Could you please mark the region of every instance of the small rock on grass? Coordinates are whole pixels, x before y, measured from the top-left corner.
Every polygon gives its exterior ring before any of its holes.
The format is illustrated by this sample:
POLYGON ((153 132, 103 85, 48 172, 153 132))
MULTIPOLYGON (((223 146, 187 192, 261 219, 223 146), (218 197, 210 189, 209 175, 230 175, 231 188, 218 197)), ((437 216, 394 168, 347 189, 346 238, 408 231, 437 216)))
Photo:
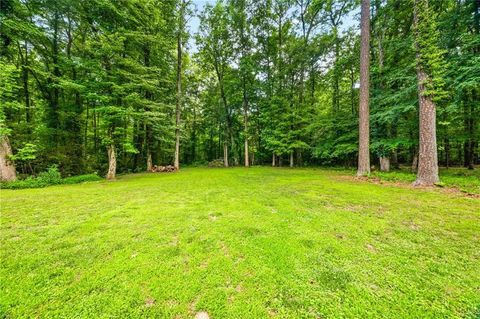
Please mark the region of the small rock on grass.
POLYGON ((203 312, 199 312, 195 315, 195 319, 210 319, 210 318, 207 312, 201 311, 203 312))

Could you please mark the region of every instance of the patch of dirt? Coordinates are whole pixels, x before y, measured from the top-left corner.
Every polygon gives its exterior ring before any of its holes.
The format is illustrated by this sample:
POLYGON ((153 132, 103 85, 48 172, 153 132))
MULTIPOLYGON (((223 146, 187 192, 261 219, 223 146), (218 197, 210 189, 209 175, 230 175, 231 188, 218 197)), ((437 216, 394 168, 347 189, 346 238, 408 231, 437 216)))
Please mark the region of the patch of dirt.
POLYGON ((229 250, 227 246, 226 246, 224 242, 221 242, 220 245, 222 251, 225 256, 229 256, 229 250))
POLYGON ((236 292, 239 293, 243 291, 243 288, 241 284, 238 284, 235 289, 236 292))
POLYGON ((369 251, 373 252, 377 252, 377 250, 373 245, 369 244, 367 244, 366 247, 369 251))
POLYGON ((407 226, 411 229, 415 231, 417 231, 421 228, 420 227, 419 225, 412 221, 404 221, 403 224, 407 226))
POLYGON ((189 311, 191 314, 195 313, 196 308, 196 304, 197 304, 200 298, 200 296, 197 296, 194 300, 190 302, 189 307, 189 311))
POLYGON ((195 317, 193 318, 198 319, 208 319, 210 318, 207 312, 203 311, 196 313, 195 317))
POLYGON ((146 299, 145 302, 145 307, 151 307, 155 305, 155 299, 154 299, 151 297, 150 297, 146 299))

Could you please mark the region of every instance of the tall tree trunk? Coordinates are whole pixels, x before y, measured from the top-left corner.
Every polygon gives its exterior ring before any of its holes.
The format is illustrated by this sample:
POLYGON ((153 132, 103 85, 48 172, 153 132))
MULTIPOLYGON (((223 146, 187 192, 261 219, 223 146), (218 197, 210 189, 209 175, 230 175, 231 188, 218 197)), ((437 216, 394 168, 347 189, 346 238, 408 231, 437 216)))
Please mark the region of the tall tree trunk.
POLYGON ((180 121, 181 117, 182 97, 183 99, 182 90, 182 43, 183 23, 185 7, 185 2, 182 0, 180 4, 179 13, 177 40, 177 93, 176 116, 175 143, 174 166, 176 170, 180 170, 180 165, 179 161, 180 157, 180 121))
POLYGON ((153 168, 152 154, 151 153, 149 149, 147 151, 147 172, 151 172, 153 168))
POLYGON ((362 0, 361 5, 361 42, 360 65, 360 91, 359 114, 359 144, 358 167, 357 176, 363 176, 370 173, 369 135, 369 82, 370 44, 370 0, 362 0))
MULTIPOLYGON (((337 65, 340 58, 340 40, 338 36, 338 30, 335 25, 334 30, 335 43, 334 48, 335 48, 333 74, 333 80, 332 87, 333 85, 332 103, 332 107, 334 114, 338 114, 340 103, 340 87, 339 83, 340 77, 339 66, 337 65)), ((363 26, 362 29, 363 31, 363 26)))
POLYGON ((111 180, 115 179, 116 175, 116 161, 115 146, 112 142, 108 147, 108 163, 109 161, 108 172, 106 178, 107 180, 111 180))
POLYGON ((249 167, 249 146, 248 137, 249 139, 248 130, 248 103, 246 89, 245 78, 244 76, 243 83, 243 101, 244 121, 244 161, 245 167, 249 167))
MULTIPOLYGON (((418 86, 419 106, 419 150, 418 163, 417 178, 413 185, 420 186, 430 186, 439 183, 436 133, 436 106, 432 99, 431 95, 427 91, 426 85, 431 79, 424 69, 420 62, 423 57, 421 56, 419 40, 422 35, 417 33, 415 37, 415 42, 417 53, 417 62, 416 69, 418 86)), ((414 25, 418 27, 418 0, 414 0, 414 25)))
POLYGON ((437 149, 436 134, 436 107, 430 96, 426 95, 425 83, 428 79, 427 75, 420 66, 417 66, 417 72, 419 96, 419 106, 420 110, 419 115, 419 151, 418 162, 417 179, 414 184, 420 186, 432 185, 439 182, 438 171, 437 149))
POLYGON ((229 167, 228 156, 228 145, 226 141, 224 141, 223 145, 224 161, 224 167, 229 167))
POLYGON ((381 156, 379 157, 380 165, 380 170, 385 172, 389 172, 390 170, 390 159, 389 157, 381 156))
POLYGON ((289 164, 292 169, 294 166, 294 153, 295 152, 291 151, 290 154, 289 164))
POLYGON ((275 167, 276 163, 276 160, 275 153, 272 153, 272 167, 275 167))
POLYGON ((412 160, 411 171, 416 173, 418 170, 418 152, 419 151, 415 150, 412 160))
POLYGON ((12 156, 12 152, 8 136, 2 135, 0 138, 0 181, 12 181, 16 180, 16 172, 14 164, 10 160, 10 156, 12 156))
MULTIPOLYGON (((25 53, 24 62, 22 66, 23 91, 25 100, 26 116, 26 121, 28 125, 31 121, 30 94, 29 88, 29 84, 28 57, 29 54, 28 49, 27 43, 25 40, 25 53)), ((18 49, 21 50, 21 48, 18 49)), ((27 129, 30 130, 30 128, 27 129)))
POLYGON ((448 138, 445 138, 444 142, 445 148, 445 165, 447 169, 449 168, 450 164, 450 143, 448 138))
POLYGON ((228 137, 231 141, 231 149, 234 150, 234 141, 233 137, 231 121, 229 108, 227 102, 226 94, 224 89, 223 74, 224 73, 220 73, 220 69, 217 60, 214 65, 220 90, 221 99, 225 110, 226 124, 225 130, 224 147, 224 166, 227 167, 229 166, 228 159, 228 137))

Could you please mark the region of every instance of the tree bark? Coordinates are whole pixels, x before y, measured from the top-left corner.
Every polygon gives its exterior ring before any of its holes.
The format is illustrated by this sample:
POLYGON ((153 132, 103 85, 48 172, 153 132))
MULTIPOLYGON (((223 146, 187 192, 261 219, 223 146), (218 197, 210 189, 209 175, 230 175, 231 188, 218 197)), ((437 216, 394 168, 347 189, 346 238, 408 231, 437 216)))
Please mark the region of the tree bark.
POLYGON ((390 159, 391 158, 382 156, 379 158, 380 164, 380 170, 385 172, 389 172, 390 170, 390 159))
POLYGON ((12 181, 16 180, 16 172, 14 164, 10 159, 10 156, 12 156, 12 152, 8 136, 2 135, 0 138, 0 180, 5 182, 12 181))
POLYGON ((180 165, 179 161, 180 155, 180 121, 181 117, 182 97, 183 99, 182 90, 182 43, 183 23, 185 6, 185 2, 183 0, 180 4, 179 17, 179 22, 177 38, 177 93, 176 116, 175 144, 174 166, 176 170, 180 170, 180 165))
POLYGON ((106 178, 107 180, 111 180, 115 179, 116 175, 116 161, 115 146, 112 142, 108 147, 108 157, 109 163, 108 172, 106 178))
POLYGON ((361 5, 361 41, 360 64, 360 75, 359 120, 359 144, 358 167, 357 176, 363 176, 370 173, 369 135, 369 78, 370 48, 369 44, 370 40, 370 0, 362 0, 361 5))
MULTIPOLYGON (((418 186, 431 186, 439 182, 436 133, 436 106, 432 99, 431 95, 427 91, 426 85, 431 79, 425 71, 420 62, 421 55, 420 46, 418 42, 421 35, 416 34, 415 42, 417 53, 417 62, 416 69, 418 86, 419 106, 419 148, 418 163, 417 178, 413 185, 418 186)), ((418 25, 417 0, 414 3, 414 24, 418 25)))
POLYGON ((244 94, 243 101, 244 121, 244 140, 245 138, 244 145, 244 161, 245 167, 249 167, 249 153, 248 132, 248 102, 246 94, 245 82, 245 78, 244 80, 244 94))
POLYGON ((290 154, 289 164, 292 169, 294 166, 294 153, 295 152, 291 151, 290 154))
POLYGON ((424 83, 428 80, 427 76, 421 67, 417 66, 417 72, 419 96, 419 106, 420 110, 419 115, 419 149, 418 162, 417 179, 414 184, 418 186, 423 186, 432 185, 439 182, 438 171, 437 149, 436 136, 436 107, 431 98, 425 95, 425 91, 426 89, 424 83))
POLYGON ((224 167, 229 167, 228 156, 228 147, 227 142, 225 142, 223 143, 224 155, 224 167))
POLYGON ((418 169, 418 153, 416 150, 415 153, 413 157, 412 162, 411 171, 416 173, 418 169))
POLYGON ((276 163, 275 164, 276 160, 274 152, 272 155, 272 167, 275 167, 276 163))
POLYGON ((147 152, 147 171, 150 172, 152 171, 153 167, 152 155, 149 149, 147 152))

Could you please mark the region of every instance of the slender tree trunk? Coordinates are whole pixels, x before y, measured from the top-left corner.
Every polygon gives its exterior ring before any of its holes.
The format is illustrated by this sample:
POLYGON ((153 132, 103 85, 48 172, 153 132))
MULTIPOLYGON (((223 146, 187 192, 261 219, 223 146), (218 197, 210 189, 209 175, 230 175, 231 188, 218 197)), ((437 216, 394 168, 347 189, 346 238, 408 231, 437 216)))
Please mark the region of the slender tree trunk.
POLYGON ((49 79, 53 88, 49 90, 49 112, 48 116, 49 122, 49 129, 52 129, 52 133, 51 136, 55 146, 55 149, 58 145, 58 137, 60 128, 59 109, 59 85, 57 85, 58 79, 60 78, 59 57, 59 23, 60 18, 59 14, 56 10, 54 15, 53 30, 52 55, 53 71, 54 79, 49 79))
POLYGON ((291 151, 290 154, 289 164, 292 169, 294 166, 294 153, 295 152, 291 151))
POLYGON ((27 42, 25 40, 25 52, 24 65, 22 65, 23 90, 24 94, 26 111, 26 121, 28 125, 31 121, 31 117, 30 100, 29 84, 28 57, 29 53, 28 52, 27 42))
POLYGON ((14 164, 10 160, 10 156, 12 156, 12 152, 9 139, 5 134, 0 137, 0 181, 12 181, 16 180, 16 172, 14 164))
POLYGON ((450 164, 450 143, 448 138, 445 138, 444 142, 445 146, 445 165, 447 169, 449 168, 450 164))
MULTIPOLYGON (((419 62, 421 57, 419 39, 422 35, 416 34, 417 63, 416 68, 418 86, 419 106, 419 150, 418 163, 417 178, 413 185, 418 186, 430 186, 439 183, 436 133, 436 106, 428 92, 425 84, 431 80, 419 62)), ((414 24, 418 25, 417 0, 414 0, 414 24)))
POLYGON ((152 155, 150 151, 151 150, 147 150, 147 171, 150 172, 152 171, 153 167, 152 155))
POLYGON ((411 171, 416 173, 418 170, 418 151, 415 151, 412 161, 411 171))
POLYGON ((276 163, 275 153, 273 153, 272 156, 272 167, 275 167, 276 163))
POLYGON ((248 132, 248 102, 246 94, 245 80, 244 78, 244 82, 243 86, 244 86, 243 92, 244 90, 243 97, 243 101, 244 121, 244 140, 245 138, 244 145, 244 161, 245 167, 249 167, 249 146, 248 137, 249 139, 248 132))
POLYGON ((223 84, 223 73, 220 73, 219 64, 216 61, 215 68, 218 82, 220 90, 221 98, 225 110, 226 124, 225 132, 224 147, 224 166, 227 167, 229 166, 228 159, 228 138, 232 139, 231 140, 231 149, 234 150, 234 142, 231 122, 229 109, 228 107, 226 95, 223 84))
POLYGON ((333 70, 333 90, 332 103, 332 107, 334 114, 338 114, 339 107, 340 93, 340 87, 339 83, 340 77, 339 66, 337 65, 340 58, 340 40, 338 36, 338 31, 336 26, 334 27, 335 45, 334 65, 333 70))
POLYGON ((96 132, 98 131, 97 127, 98 119, 97 114, 94 107, 93 112, 93 119, 92 117, 93 122, 94 140, 94 150, 95 156, 97 155, 97 151, 98 147, 97 140, 98 133, 96 132))
POLYGON ((193 106, 193 114, 192 133, 192 162, 195 162, 196 160, 196 146, 197 142, 196 125, 196 112, 195 103, 193 106))
POLYGON ((361 43, 360 66, 360 91, 359 114, 359 146, 358 167, 357 176, 363 176, 370 173, 369 135, 369 76, 370 48, 369 44, 370 40, 370 0, 362 0, 361 5, 361 43))
POLYGON ((224 167, 229 167, 228 156, 228 145, 226 141, 225 140, 223 144, 224 156, 224 167))
POLYGON ((116 159, 115 146, 112 142, 108 147, 108 159, 109 163, 108 172, 106 178, 108 180, 112 180, 116 178, 116 163, 117 165, 116 159))
POLYGON ((183 0, 180 4, 179 17, 179 22, 177 38, 177 93, 176 116, 175 144, 174 166, 176 170, 180 170, 180 165, 179 161, 180 157, 180 121, 181 117, 182 97, 183 99, 182 90, 182 43, 183 23, 185 6, 185 2, 183 0))

